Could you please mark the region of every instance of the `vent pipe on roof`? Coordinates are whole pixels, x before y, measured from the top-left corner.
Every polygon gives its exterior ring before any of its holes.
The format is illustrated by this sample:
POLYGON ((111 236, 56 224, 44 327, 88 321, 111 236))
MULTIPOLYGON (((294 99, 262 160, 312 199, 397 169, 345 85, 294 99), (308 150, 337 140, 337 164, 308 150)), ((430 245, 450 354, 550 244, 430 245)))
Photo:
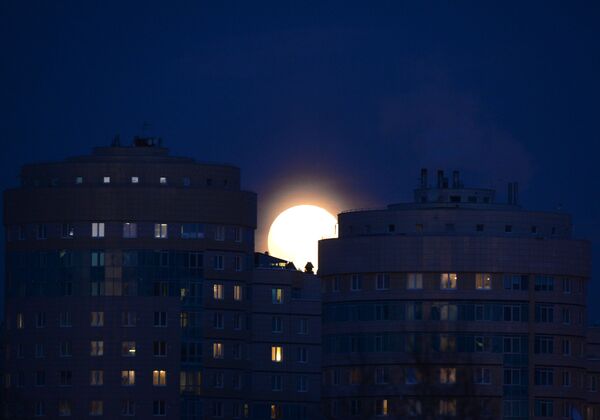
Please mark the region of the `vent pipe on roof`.
POLYGON ((428 187, 428 183, 427 178, 428 172, 426 168, 422 168, 421 171, 421 187, 422 189, 426 189, 428 187))

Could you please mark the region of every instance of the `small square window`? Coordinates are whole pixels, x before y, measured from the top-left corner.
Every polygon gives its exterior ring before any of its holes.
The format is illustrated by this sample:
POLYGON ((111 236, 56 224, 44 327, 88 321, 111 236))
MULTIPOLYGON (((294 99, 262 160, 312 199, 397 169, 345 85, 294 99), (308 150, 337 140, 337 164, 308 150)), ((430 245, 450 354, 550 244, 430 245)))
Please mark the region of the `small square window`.
POLYGON ((161 185, 166 185, 167 183, 167 178, 165 177, 161 177, 160 176, 159 181, 161 185))
POLYGON ((191 182, 189 177, 184 177, 183 180, 183 186, 187 187, 191 185, 191 182))
POLYGON ((484 225, 482 224, 477 224, 476 227, 476 231, 479 232, 483 232, 484 230, 484 225))
POLYGON ((104 176, 103 179, 103 183, 105 184, 109 184, 111 182, 111 178, 108 176, 104 176))
POLYGON ((83 182, 83 177, 81 176, 79 176, 75 178, 75 183, 78 184, 82 184, 83 182))
POLYGON ((511 233, 512 231, 512 227, 513 229, 512 225, 505 225, 505 232, 507 233, 511 233))
POLYGON ((138 184, 139 182, 139 177, 135 176, 132 176, 131 179, 131 183, 134 184, 138 184))

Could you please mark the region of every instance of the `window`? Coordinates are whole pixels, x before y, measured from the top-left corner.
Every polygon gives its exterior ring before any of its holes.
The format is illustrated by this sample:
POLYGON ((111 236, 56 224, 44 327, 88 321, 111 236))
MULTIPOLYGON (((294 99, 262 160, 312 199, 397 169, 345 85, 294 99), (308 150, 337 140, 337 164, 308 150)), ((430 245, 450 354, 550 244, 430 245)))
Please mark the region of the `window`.
POLYGON ((282 413, 281 406, 277 404, 271 404, 270 407, 270 419, 272 420, 281 419, 282 417, 282 413))
POLYGON ((375 383, 379 385, 385 384, 389 383, 389 373, 387 368, 385 367, 377 367, 375 371, 375 383))
POLYGON ((59 403, 59 416, 71 416, 71 402, 67 400, 60 400, 59 403))
POLYGON ((271 390, 274 391, 281 391, 282 389, 282 379, 281 375, 271 375, 271 390))
POLYGON ((492 278, 490 274, 486 273, 477 273, 476 276, 476 289, 481 290, 491 290, 492 286, 492 278))
POLYGON ((376 402, 375 414, 378 416, 388 416, 388 400, 386 399, 377 399, 376 402))
POLYGON ((168 234, 168 225, 165 223, 155 223, 154 226, 154 238, 167 238, 168 234))
POLYGON ((191 185, 191 181, 189 177, 183 177, 182 182, 184 187, 189 187, 191 185))
POLYGON ((59 356, 62 357, 71 357, 71 342, 69 341, 61 341, 59 347, 59 356))
POLYGON ((412 367, 407 367, 409 368, 405 368, 405 384, 410 385, 417 384, 419 381, 419 379, 416 368, 412 367))
POLYGON ((213 342, 213 358, 216 359, 222 359, 224 356, 224 352, 223 343, 219 342, 213 342))
POLYGON ((90 403, 90 410, 89 412, 90 416, 102 416, 103 414, 103 401, 101 400, 92 400, 90 403))
POLYGON ((352 399, 351 402, 350 411, 351 415, 356 416, 357 416, 360 414, 361 410, 361 401, 356 399, 352 399))
POLYGON ((213 328, 218 329, 223 329, 224 327, 224 321, 223 314, 219 312, 215 312, 213 315, 213 328))
POLYGON ((242 358, 243 348, 241 343, 235 343, 233 346, 233 353, 234 359, 239 360, 242 358))
POLYGON ((571 343, 570 339, 562 339, 562 353, 564 356, 568 356, 571 355, 571 343))
POLYGON ((139 182, 139 177, 137 176, 132 176, 131 179, 131 183, 134 184, 138 184, 139 182))
POLYGON ((385 290, 389 289, 389 274, 385 274, 379 273, 376 278, 376 289, 379 290, 385 290))
POLYGON ((457 412, 457 406, 456 399, 442 399, 439 403, 439 415, 444 416, 448 416, 455 417, 457 412))
POLYGON ((102 222, 93 222, 92 225, 92 237, 97 238, 101 238, 105 236, 105 224, 102 222))
POLYGON ((334 276, 333 281, 333 288, 332 286, 333 292, 339 292, 340 290, 340 285, 341 281, 340 276, 334 276))
POLYGON ((406 319, 409 320, 422 320, 422 302, 410 302, 406 303, 406 319))
POLYGON ((553 410, 554 405, 552 400, 546 400, 536 399, 534 406, 534 415, 540 417, 554 417, 553 410))
POLYGON ((535 277, 535 291, 553 291, 554 289, 554 278, 549 276, 542 276, 540 275, 535 277))
POLYGON ((154 312, 154 324, 153 322, 154 327, 166 327, 167 325, 167 312, 154 312))
POLYGON ((440 276, 440 287, 441 289, 450 290, 455 290, 457 287, 457 274, 455 273, 442 273, 440 276))
POLYGON ((441 334, 439 338, 439 350, 442 352, 452 352, 456 351, 456 338, 457 337, 446 334, 441 334))
POLYGON ((273 288, 272 291, 272 303, 275 304, 283 304, 284 300, 284 293, 283 289, 279 288, 273 288))
POLYGON ((40 387, 45 386, 45 372, 40 370, 37 370, 35 376, 35 386, 40 387))
POLYGON ((59 385, 62 386, 71 386, 72 384, 72 371, 60 371, 59 378, 59 385))
POLYGON ((216 388, 223 388, 224 384, 224 377, 223 372, 215 372, 213 376, 213 387, 216 388))
POLYGON ((308 332, 308 319, 304 318, 301 318, 299 321, 298 334, 307 334, 308 332))
POLYGON ((422 416, 422 405, 420 400, 410 399, 406 402, 408 402, 408 409, 407 409, 409 417, 418 417, 422 416))
POLYGON ((307 376, 303 375, 301 375, 297 377, 297 392, 307 392, 308 388, 307 384, 308 384, 307 376))
POLYGON ((553 343, 554 341, 553 336, 536 335, 534 342, 534 350, 535 354, 553 354, 553 343))
POLYGON ((160 177, 159 179, 159 183, 162 185, 166 185, 167 183, 167 178, 165 177, 160 177))
POLYGON ((121 385, 124 386, 131 386, 135 385, 135 371, 133 370, 122 370, 121 373, 121 385))
POLYGON ((81 176, 77 176, 75 179, 75 184, 82 184, 83 182, 83 177, 81 176))
POLYGON ((440 368, 439 373, 439 380, 440 384, 455 384, 456 382, 456 368, 440 368))
POLYGON ((216 226, 215 231, 215 240, 218 241, 224 241, 225 239, 225 227, 223 226, 216 226))
POLYGON ((554 311, 553 309, 553 305, 549 304, 536 304, 535 309, 535 318, 536 322, 543 323, 553 323, 553 315, 554 311))
POLYGON ((90 313, 91 316, 91 320, 90 325, 94 327, 99 327, 104 325, 104 313, 103 311, 97 312, 99 311, 94 311, 90 313))
POLYGON ((131 400, 123 400, 121 403, 121 415, 124 416, 135 416, 135 402, 131 400))
POLYGON ((454 232, 455 230, 455 225, 452 223, 446 223, 445 226, 445 231, 448 232, 454 232))
POLYGON ((127 327, 132 327, 136 326, 136 314, 137 313, 128 311, 126 312, 122 312, 122 326, 127 327))
POLYGON ((388 232, 391 233, 395 232, 396 228, 395 224, 389 224, 388 227, 388 232))
POLYGON ((47 226, 44 224, 41 224, 37 225, 37 239, 41 240, 43 239, 47 239, 47 226))
POLYGON ((590 375, 589 377, 588 386, 588 390, 591 392, 597 392, 597 381, 598 383, 597 376, 595 375, 590 375))
POLYGON ((563 293, 571 293, 572 286, 571 281, 572 280, 568 278, 564 278, 562 281, 563 293))
POLYGON ((166 357, 167 355, 167 346, 166 341, 154 341, 153 344, 153 356, 156 357, 166 357))
POLYGON ((60 312, 59 319, 59 325, 61 328, 70 327, 72 326, 71 316, 71 312, 66 311, 68 312, 60 312))
POLYGON ((166 416, 166 402, 163 400, 154 400, 153 403, 153 416, 166 416))
POLYGON ((307 363, 308 356, 308 352, 306 347, 301 347, 297 348, 297 362, 302 363, 307 363))
POLYGON ((477 224, 476 227, 476 232, 483 232, 484 230, 484 225, 482 224, 477 224))
POLYGON ((90 373, 90 385, 93 386, 102 386, 103 384, 103 370, 91 370, 90 373))
POLYGON ((103 178, 103 182, 104 184, 108 184, 112 181, 111 180, 110 176, 104 176, 103 178))
POLYGON ((92 251, 90 255, 91 255, 91 266, 94 267, 103 267, 105 262, 104 253, 103 251, 92 251))
POLYGON ((528 290, 528 275, 522 275, 508 274, 504 276, 503 281, 505 290, 524 290, 524 291, 528 290))
POLYGON ((24 323, 24 317, 23 313, 17 313, 16 318, 16 323, 17 329, 23 329, 25 324, 24 323))
POLYGON ((127 223, 123 223, 123 238, 136 238, 137 236, 137 223, 125 222, 127 223))
POLYGON ((90 342, 90 355, 93 356, 103 356, 104 344, 105 343, 101 340, 94 340, 90 342))
POLYGON ((224 285, 222 284, 217 283, 213 284, 213 298, 216 300, 223 300, 224 298, 224 285))
POLYGON ((278 363, 282 362, 283 358, 283 350, 281 346, 272 346, 271 349, 271 358, 272 362, 278 363))
POLYGON ((199 239, 204 238, 204 225, 196 223, 185 223, 181 225, 181 239, 199 239))
POLYGON ((569 308, 562 308, 562 322, 565 324, 570 324, 571 322, 571 313, 569 308))
POLYGON ((234 285, 233 294, 234 300, 237 301, 241 301, 242 299, 242 286, 240 285, 234 285))
POLYGON ((45 356, 45 351, 44 344, 42 343, 36 343, 35 346, 35 358, 37 359, 46 357, 45 356))
POLYGON ((242 315, 239 313, 234 313, 233 318, 233 326, 234 330, 241 330, 242 328, 242 315))
POLYGON ((36 328, 44 328, 46 323, 46 319, 45 312, 37 312, 36 315, 36 322, 35 324, 36 328))
POLYGON ((74 236, 74 227, 72 224, 68 223, 63 223, 62 228, 62 232, 61 236, 66 239, 73 238, 74 236))
POLYGON ((222 255, 216 255, 214 258, 214 270, 224 270, 224 256, 222 255))
POLYGON ((486 385, 491 383, 491 372, 489 368, 476 368, 475 371, 475 375, 474 382, 481 385, 486 384, 486 385))
POLYGON ((562 374, 562 386, 565 387, 569 387, 572 385, 571 378, 571 372, 567 370, 564 370, 562 374))
POLYGON ((407 289, 422 289, 423 287, 423 274, 421 273, 408 273, 407 278, 407 289))
POLYGON ((44 402, 42 401, 36 401, 35 404, 35 416, 37 417, 41 417, 45 415, 45 411, 44 402))
POLYGON ((351 277, 351 290, 353 291, 357 291, 361 290, 362 286, 362 278, 361 276, 357 274, 353 274, 351 277))
POLYGON ((166 386, 166 376, 167 374, 165 370, 153 370, 153 386, 166 386))
POLYGON ((505 230, 504 228, 505 233, 511 233, 512 231, 512 225, 505 225, 505 230))
POLYGON ((536 386, 552 386, 554 383, 554 370, 550 368, 536 368, 534 374, 534 382, 536 386))
POLYGON ((275 333, 281 333, 282 331, 282 320, 280 316, 273 316, 272 319, 272 332, 275 333))
POLYGON ((136 342, 134 341, 123 341, 121 346, 122 350, 122 353, 121 351, 123 357, 134 357, 136 354, 136 342))

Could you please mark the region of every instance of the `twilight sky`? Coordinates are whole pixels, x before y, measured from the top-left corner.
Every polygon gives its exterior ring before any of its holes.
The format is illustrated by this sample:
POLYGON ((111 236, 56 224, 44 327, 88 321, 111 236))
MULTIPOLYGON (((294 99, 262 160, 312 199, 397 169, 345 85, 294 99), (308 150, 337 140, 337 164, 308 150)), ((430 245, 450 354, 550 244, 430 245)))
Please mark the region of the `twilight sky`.
MULTIPOLYGON (((265 232, 276 212, 296 203, 322 204, 333 213, 347 208, 374 207, 409 199, 421 166, 462 170, 466 185, 497 187, 503 201, 507 181, 519 180, 521 201, 526 207, 547 210, 562 209, 572 214, 576 235, 593 241, 595 273, 600 265, 600 176, 596 173, 600 136, 600 3, 590 1, 466 2, 238 1, 104 2, 3 0, 0 4, 0 129, 2 143, 0 187, 16 186, 20 164, 88 153, 93 146, 108 145, 117 132, 124 143, 137 134, 160 135, 173 154, 194 156, 197 160, 234 163, 242 168, 243 187, 259 193, 258 250, 265 249, 265 232)), ((600 292, 600 285, 592 285, 590 300, 600 292)), ((591 318, 600 320, 600 308, 595 308, 591 318)))

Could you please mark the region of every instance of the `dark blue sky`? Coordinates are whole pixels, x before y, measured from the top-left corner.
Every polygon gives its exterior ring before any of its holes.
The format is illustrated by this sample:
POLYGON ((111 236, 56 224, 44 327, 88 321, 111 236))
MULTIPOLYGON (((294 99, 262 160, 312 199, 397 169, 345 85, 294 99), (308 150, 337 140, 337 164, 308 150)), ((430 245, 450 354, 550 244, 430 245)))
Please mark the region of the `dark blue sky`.
MULTIPOLYGON (((1 188, 15 185, 20 164, 33 161, 60 159, 68 155, 86 153, 95 145, 107 145, 117 132, 125 142, 149 123, 147 133, 162 136, 172 152, 201 160, 231 162, 242 167, 245 187, 259 192, 260 223, 265 226, 278 208, 299 200, 326 203, 332 212, 350 207, 369 207, 409 199, 421 166, 462 169, 468 185, 497 186, 503 196, 507 180, 520 181, 522 202, 526 207, 551 210, 560 206, 573 215, 576 235, 592 240, 595 266, 600 265, 599 238, 600 177, 597 173, 600 109, 600 2, 495 2, 309 2, 163 2, 36 2, 3 0, 0 5, 0 133, 2 137, 1 188)), ((259 247, 265 231, 258 230, 259 247)))

